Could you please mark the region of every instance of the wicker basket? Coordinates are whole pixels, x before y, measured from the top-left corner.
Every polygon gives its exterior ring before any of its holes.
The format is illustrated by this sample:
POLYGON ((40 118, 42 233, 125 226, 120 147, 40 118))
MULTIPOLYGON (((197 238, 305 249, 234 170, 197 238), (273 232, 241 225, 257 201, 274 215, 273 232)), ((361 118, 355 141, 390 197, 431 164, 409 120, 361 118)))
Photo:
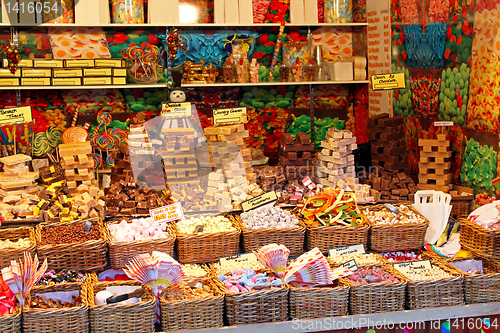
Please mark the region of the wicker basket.
POLYGON ((176 236, 176 250, 180 263, 203 263, 216 261, 221 257, 236 255, 239 251, 240 230, 238 224, 232 215, 226 215, 231 221, 236 230, 227 232, 200 234, 181 234, 175 223, 171 224, 176 236))
POLYGON ((213 279, 219 289, 225 293, 225 308, 226 320, 228 325, 237 325, 286 321, 288 318, 288 295, 289 289, 285 286, 278 288, 267 289, 258 291, 253 291, 242 293, 231 293, 219 279, 213 279))
POLYGON ((81 283, 71 283, 46 286, 39 286, 31 290, 32 295, 50 292, 65 292, 69 291, 80 290, 80 294, 82 299, 82 305, 74 307, 58 309, 56 308, 41 309, 37 308, 29 308, 30 300, 27 298, 23 312, 23 326, 24 332, 37 333, 51 333, 55 332, 76 333, 85 333, 89 331, 88 319, 87 292, 87 283, 83 282, 81 283))
POLYGON ((234 217, 238 223, 240 228, 242 231, 242 243, 243 251, 246 252, 258 251, 262 247, 266 245, 275 243, 285 245, 290 251, 290 256, 294 257, 303 253, 305 233, 305 226, 301 220, 300 225, 294 228, 280 229, 257 229, 247 230, 243 224, 239 215, 234 217))
POLYGON ((120 269, 125 267, 132 258, 139 254, 149 253, 150 254, 155 251, 166 253, 172 257, 175 240, 174 233, 170 230, 168 230, 170 236, 167 238, 151 239, 145 240, 123 241, 124 242, 113 240, 113 239, 109 231, 109 224, 118 223, 120 222, 114 222, 112 223, 107 223, 104 228, 105 239, 108 245, 109 251, 109 258, 111 267, 115 269, 120 269))
POLYGON ((464 279, 462 274, 452 266, 442 261, 436 260, 431 260, 432 264, 453 275, 453 277, 426 281, 416 281, 408 280, 407 289, 407 305, 409 309, 416 309, 432 307, 464 305, 464 288, 463 283, 464 279))
MULTIPOLYGON (((425 244, 424 240, 427 229, 429 225, 429 221, 421 214, 410 205, 406 205, 417 214, 421 216, 425 219, 426 223, 406 223, 384 224, 377 224, 371 223, 369 235, 369 245, 370 249, 380 252, 384 252, 406 250, 411 250, 420 248, 425 244)), ((377 205, 367 208, 370 210, 376 210, 387 209, 382 205, 377 205)), ((401 204, 394 204, 395 206, 399 206, 401 204)))
POLYGON ((406 283, 406 279, 390 265, 375 265, 366 267, 379 267, 398 278, 400 282, 393 282, 389 283, 385 282, 365 284, 356 284, 345 278, 346 283, 350 287, 349 308, 350 314, 364 314, 395 311, 400 311, 404 310, 405 305, 406 283))
POLYGON ((5 333, 20 333, 21 331, 21 310, 19 306, 20 305, 18 305, 15 312, 13 314, 0 316, 0 332, 5 333))
MULTIPOLYGON (((366 253, 373 255, 374 258, 376 262, 364 263, 359 263, 359 260, 356 261, 356 265, 359 267, 371 266, 376 265, 382 265, 388 263, 388 261, 382 257, 382 256, 377 253, 366 253)), ((336 268, 339 267, 342 262, 338 262, 334 257, 327 256, 327 260, 332 268, 336 268)))
POLYGON ((12 241, 16 241, 22 238, 29 238, 31 244, 29 247, 19 248, 3 248, 0 252, 0 268, 6 267, 10 265, 10 261, 19 259, 24 257, 24 252, 28 252, 31 256, 35 253, 36 249, 36 243, 34 229, 30 227, 20 227, 16 228, 0 229, 0 240, 4 240, 9 239, 12 241))
POLYGON ((88 283, 88 298, 89 310, 90 332, 126 333, 130 332, 145 333, 150 333, 154 331, 155 317, 155 304, 156 300, 150 287, 142 285, 138 282, 134 281, 107 281, 103 282, 88 283), (144 290, 144 294, 139 303, 129 303, 123 302, 112 304, 95 305, 95 294, 112 286, 141 286, 144 290))
POLYGON ((473 189, 465 187, 459 186, 453 186, 453 192, 457 192, 458 195, 452 195, 452 197, 450 205, 452 205, 451 216, 457 219, 464 218, 468 218, 469 214, 472 212, 474 204, 474 193, 473 189), (470 193, 470 195, 459 195, 464 192, 466 193, 470 193))
POLYGON ((368 234, 370 226, 367 223, 355 226, 343 226, 339 225, 325 226, 313 226, 307 225, 306 228, 306 241, 305 239, 306 249, 309 251, 317 247, 325 255, 327 255, 329 249, 345 246, 363 243, 366 249, 368 242, 368 234))
POLYGON ((349 287, 343 279, 339 279, 339 285, 335 287, 307 288, 291 287, 289 291, 290 319, 301 319, 324 318, 334 316, 340 316, 347 315, 349 298, 349 287))
POLYGON ((460 270, 461 269, 455 268, 464 275, 465 299, 465 304, 496 302, 500 302, 500 263, 491 260, 483 259, 479 257, 467 257, 463 258, 452 259, 448 261, 451 264, 455 262, 466 260, 481 260, 483 263, 483 268, 484 274, 469 274, 460 270))
MULTIPOLYGON (((106 257, 107 247, 105 241, 104 229, 102 223, 99 219, 88 219, 93 223, 99 223, 101 238, 98 240, 92 240, 82 243, 77 243, 37 246, 37 251, 40 261, 47 259, 48 263, 49 269, 68 269, 77 270, 83 272, 102 270, 106 265, 106 257)), ((41 243, 41 233, 42 229, 55 227, 65 225, 84 224, 87 220, 76 220, 68 222, 61 222, 56 224, 44 223, 39 224, 35 229, 35 233, 37 244, 41 243)))
POLYGON ((500 230, 492 231, 494 230, 489 230, 472 222, 467 219, 460 219, 460 243, 462 247, 488 259, 500 260, 500 230))
POLYGON ((215 296, 194 300, 167 301, 164 297, 160 297, 161 316, 161 327, 163 331, 180 330, 187 330, 222 327, 223 323, 224 301, 223 294, 211 279, 206 279, 203 284, 210 286, 213 292, 215 296))

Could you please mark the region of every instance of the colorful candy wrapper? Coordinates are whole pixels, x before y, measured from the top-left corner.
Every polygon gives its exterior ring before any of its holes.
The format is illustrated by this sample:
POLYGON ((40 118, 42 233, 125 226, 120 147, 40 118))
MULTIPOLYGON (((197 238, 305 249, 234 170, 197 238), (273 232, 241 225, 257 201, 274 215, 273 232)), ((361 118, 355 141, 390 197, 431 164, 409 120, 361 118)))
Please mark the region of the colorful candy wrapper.
POLYGON ((156 308, 157 322, 159 322, 160 317, 159 298, 163 291, 170 286, 178 282, 185 276, 185 272, 180 264, 167 254, 161 252, 153 251, 153 254, 143 254, 135 256, 126 266, 125 272, 129 278, 151 287, 156 297, 156 308))
POLYGON ((2 269, 2 276, 6 284, 7 284, 18 300, 22 307, 24 307, 25 300, 29 294, 32 288, 41 278, 46 271, 48 266, 46 258, 38 271, 39 261, 37 255, 33 258, 31 256, 28 252, 24 252, 24 262, 20 260, 18 262, 14 260, 11 261, 11 266, 2 269))
POLYGON ((330 266, 327 260, 318 248, 315 248, 310 251, 300 256, 289 265, 286 270, 285 279, 284 277, 285 282, 293 286, 306 286, 310 287, 326 285, 330 285, 332 282, 332 274, 330 266))
POLYGON ((290 252, 284 245, 272 244, 261 247, 257 252, 254 252, 257 258, 263 265, 271 270, 277 274, 280 278, 284 278, 288 259, 290 252))

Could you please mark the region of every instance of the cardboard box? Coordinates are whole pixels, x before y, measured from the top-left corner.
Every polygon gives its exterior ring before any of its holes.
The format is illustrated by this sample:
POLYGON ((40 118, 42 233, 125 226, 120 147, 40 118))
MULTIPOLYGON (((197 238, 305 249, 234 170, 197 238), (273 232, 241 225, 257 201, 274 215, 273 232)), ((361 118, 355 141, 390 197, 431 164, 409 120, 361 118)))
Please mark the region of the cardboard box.
POLYGON ((304 17, 305 23, 315 24, 318 23, 318 9, 317 0, 304 0, 304 17))
POLYGON ((61 59, 34 59, 33 62, 33 67, 36 68, 63 68, 64 66, 64 61, 61 59))
POLYGON ((75 20, 76 24, 83 26, 88 25, 102 25, 110 23, 110 7, 108 1, 96 0, 85 0, 83 1, 75 1, 75 20))
POLYGON ((179 17, 179 0, 148 0, 148 23, 157 24, 175 24, 180 22, 179 17))
POLYGON ((290 0, 290 23, 295 24, 301 24, 305 22, 305 16, 304 12, 305 10, 304 5, 304 0, 290 0))
POLYGON ((127 78, 125 77, 114 77, 112 78, 113 84, 118 85, 123 85, 127 84, 127 78))
POLYGON ((19 86, 20 84, 20 79, 18 78, 0 78, 0 86, 19 86))
POLYGON ((52 77, 52 69, 34 68, 24 68, 19 71, 22 73, 22 77, 34 78, 47 77, 52 77))
POLYGON ((127 75, 127 69, 125 68, 113 68, 112 76, 122 77, 126 77, 127 75))
MULTIPOLYGON (((22 67, 33 67, 33 60, 29 59, 21 59, 19 62, 17 67, 19 68, 22 67)), ((8 66, 8 60, 6 59, 2 59, 2 67, 7 68, 8 66)))
POLYGON ((83 75, 83 70, 78 68, 71 69, 67 69, 66 68, 62 69, 53 69, 53 74, 51 75, 55 78, 69 78, 82 77, 83 75))
POLYGON ((95 66, 94 61, 94 59, 66 59, 65 62, 65 67, 70 68, 93 67, 95 66))
POLYGON ((96 59, 94 60, 96 68, 97 67, 126 67, 126 61, 122 59, 96 59))
POLYGON ((224 4, 225 4, 224 8, 225 18, 225 23, 236 24, 240 23, 239 22, 239 5, 238 1, 234 0, 225 0, 224 4))
POLYGON ((112 78, 110 77, 84 77, 83 80, 83 85, 111 85, 112 83, 112 78))
POLYGON ((47 77, 48 78, 21 78, 21 85, 26 86, 50 86, 51 84, 51 78, 47 77))
POLYGON ((253 24, 253 11, 252 0, 239 0, 239 23, 242 24, 249 24, 249 25, 253 24))
POLYGON ((78 86, 82 85, 82 79, 81 77, 77 77, 63 78, 60 77, 56 78, 52 78, 52 85, 57 86, 78 86))
POLYGON ((214 0, 214 23, 217 24, 224 24, 225 22, 225 1, 223 0, 214 0))
POLYGON ((6 77, 8 78, 19 77, 21 76, 21 72, 18 68, 14 74, 12 73, 11 72, 9 68, 0 68, 0 77, 6 77))
POLYGON ((112 68, 84 68, 83 71, 83 75, 86 76, 98 77, 103 76, 111 76, 112 74, 112 68))

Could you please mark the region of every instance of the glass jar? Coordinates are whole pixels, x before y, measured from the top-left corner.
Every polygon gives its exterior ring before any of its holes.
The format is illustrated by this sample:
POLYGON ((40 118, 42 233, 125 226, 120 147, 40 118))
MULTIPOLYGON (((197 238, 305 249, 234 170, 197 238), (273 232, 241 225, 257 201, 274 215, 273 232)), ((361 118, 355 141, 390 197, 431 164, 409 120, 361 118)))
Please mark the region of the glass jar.
POLYGON ((41 10, 41 18, 43 23, 74 23, 74 0, 45 0, 42 4, 47 4, 51 11, 41 10))
POLYGON ((325 23, 350 23, 353 21, 352 6, 352 0, 324 0, 324 19, 325 23))
POLYGON ((144 23, 144 0, 111 0, 111 18, 113 23, 120 23, 135 24, 144 23))

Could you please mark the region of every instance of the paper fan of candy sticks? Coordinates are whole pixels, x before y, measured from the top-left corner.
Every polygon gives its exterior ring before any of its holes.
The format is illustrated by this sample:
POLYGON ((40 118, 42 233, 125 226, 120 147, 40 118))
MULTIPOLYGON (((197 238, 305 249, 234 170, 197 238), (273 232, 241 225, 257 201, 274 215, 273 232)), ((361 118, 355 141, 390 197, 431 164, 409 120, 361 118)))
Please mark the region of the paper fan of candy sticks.
POLYGON ((4 280, 18 300, 22 307, 24 307, 24 302, 33 286, 37 283, 46 271, 48 266, 46 258, 40 268, 38 270, 39 262, 37 255, 35 255, 34 260, 28 252, 24 252, 24 262, 20 260, 19 261, 11 260, 11 266, 3 268, 1 272, 4 280))
POLYGON ((153 251, 153 254, 141 254, 134 257, 126 266, 124 270, 128 277, 152 288, 157 300, 156 305, 156 315, 158 323, 160 317, 159 298, 162 292, 171 285, 175 284, 185 277, 185 273, 181 265, 169 255, 161 252, 153 251))
POLYGON ((257 252, 254 252, 258 260, 267 268, 271 270, 277 274, 280 278, 284 278, 288 259, 290 252, 284 245, 272 244, 261 247, 257 252))
POLYGON ((332 283, 332 274, 330 266, 327 260, 318 248, 315 248, 310 251, 302 255, 295 260, 287 267, 284 281, 292 286, 311 287, 324 285, 328 285, 332 283))

